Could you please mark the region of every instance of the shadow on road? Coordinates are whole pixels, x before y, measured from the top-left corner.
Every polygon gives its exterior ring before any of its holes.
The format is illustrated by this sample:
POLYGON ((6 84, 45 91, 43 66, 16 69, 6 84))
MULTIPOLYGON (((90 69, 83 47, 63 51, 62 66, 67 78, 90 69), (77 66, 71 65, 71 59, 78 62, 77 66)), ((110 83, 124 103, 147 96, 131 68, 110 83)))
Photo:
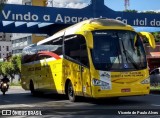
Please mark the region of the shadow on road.
MULTIPOLYGON (((11 94, 7 93, 4 97, 1 93, 0 98, 0 105, 18 104, 37 104, 45 102, 62 102, 60 101, 64 102, 64 101, 68 103, 72 104, 67 98, 65 95, 53 94, 40 94, 36 96, 34 96, 29 93, 17 93, 11 94)), ((77 100, 76 104, 86 103, 94 105, 109 106, 117 106, 136 105, 144 104, 148 101, 146 101, 140 97, 137 99, 138 98, 137 96, 135 100, 132 96, 132 100, 130 97, 124 97, 117 99, 112 98, 108 99, 94 99, 90 98, 78 97, 78 102, 77 100)), ((75 104, 74 102, 73 104, 75 104)))
POLYGON ((29 93, 16 93, 12 94, 6 93, 6 95, 4 95, 0 94, 0 105, 16 104, 30 104, 34 103, 35 104, 45 102, 56 101, 67 100, 67 99, 64 95, 50 94, 44 94, 43 96, 43 94, 35 96, 34 96, 29 93))

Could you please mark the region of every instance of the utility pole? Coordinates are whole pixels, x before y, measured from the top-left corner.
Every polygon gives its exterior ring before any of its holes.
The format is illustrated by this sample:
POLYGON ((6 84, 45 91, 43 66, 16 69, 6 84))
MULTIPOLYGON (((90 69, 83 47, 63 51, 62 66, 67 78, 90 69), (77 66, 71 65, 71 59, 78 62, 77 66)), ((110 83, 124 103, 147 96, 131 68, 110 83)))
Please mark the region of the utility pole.
POLYGON ((129 4, 129 0, 124 0, 125 11, 128 10, 129 4))

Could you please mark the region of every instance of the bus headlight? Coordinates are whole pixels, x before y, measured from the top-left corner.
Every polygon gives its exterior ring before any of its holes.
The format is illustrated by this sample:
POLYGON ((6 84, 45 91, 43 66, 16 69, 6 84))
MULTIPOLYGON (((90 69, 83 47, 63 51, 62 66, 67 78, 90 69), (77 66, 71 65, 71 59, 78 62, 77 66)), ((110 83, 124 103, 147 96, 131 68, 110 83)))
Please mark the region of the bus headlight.
POLYGON ((142 81, 141 80, 141 84, 149 84, 150 82, 150 77, 148 77, 148 78, 142 81))
POLYGON ((93 79, 92 82, 94 86, 108 86, 110 84, 108 83, 97 79, 93 79))

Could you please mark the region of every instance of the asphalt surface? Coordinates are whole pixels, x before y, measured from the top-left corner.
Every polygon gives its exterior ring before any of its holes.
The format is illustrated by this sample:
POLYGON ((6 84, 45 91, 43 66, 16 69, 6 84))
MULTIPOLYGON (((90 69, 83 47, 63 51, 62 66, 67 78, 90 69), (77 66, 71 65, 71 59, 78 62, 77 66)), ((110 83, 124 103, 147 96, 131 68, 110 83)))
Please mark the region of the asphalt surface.
POLYGON ((96 117, 121 118, 121 117, 132 118, 132 117, 137 118, 143 117, 148 118, 156 118, 160 117, 160 92, 152 93, 146 96, 123 97, 122 96, 119 100, 105 99, 98 100, 85 98, 80 97, 78 102, 73 103, 68 100, 64 95, 51 94, 47 94, 36 96, 32 96, 29 91, 25 91, 20 87, 11 87, 4 97, 1 92, 0 95, 0 115, 2 114, 2 110, 11 110, 13 116, 4 114, 7 111, 3 111, 3 117, 13 117, 17 118, 18 117, 23 118, 28 117, 32 117, 36 118, 32 115, 40 115, 36 117, 45 117, 47 118, 54 117, 68 117, 77 117, 75 118, 80 117, 88 118, 96 117))

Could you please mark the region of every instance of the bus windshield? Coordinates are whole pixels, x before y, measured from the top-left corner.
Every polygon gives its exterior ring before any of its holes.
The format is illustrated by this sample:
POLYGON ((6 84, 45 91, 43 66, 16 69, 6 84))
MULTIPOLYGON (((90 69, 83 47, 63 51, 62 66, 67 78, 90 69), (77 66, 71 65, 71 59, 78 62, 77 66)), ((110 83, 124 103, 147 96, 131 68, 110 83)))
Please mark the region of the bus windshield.
POLYGON ((124 30, 98 30, 92 32, 93 34, 94 47, 95 48, 91 49, 92 60, 95 67, 95 69, 99 70, 110 71, 136 70, 143 69, 147 67, 147 63, 145 55, 145 53, 141 39, 136 32, 124 30))

